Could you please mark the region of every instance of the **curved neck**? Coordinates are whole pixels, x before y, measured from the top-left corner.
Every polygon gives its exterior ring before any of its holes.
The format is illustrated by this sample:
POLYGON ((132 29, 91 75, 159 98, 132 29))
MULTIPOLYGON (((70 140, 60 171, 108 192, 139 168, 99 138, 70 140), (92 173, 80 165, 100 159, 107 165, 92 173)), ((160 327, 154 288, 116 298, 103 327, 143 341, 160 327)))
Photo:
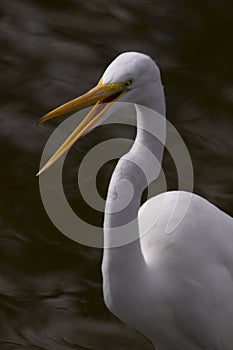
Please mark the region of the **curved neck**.
MULTIPOLYGON (((106 265, 106 258, 108 262, 114 263, 114 255, 119 256, 116 260, 119 269, 119 262, 124 266, 129 263, 130 258, 144 260, 141 251, 139 236, 138 222, 137 218, 143 190, 148 186, 150 182, 157 178, 160 172, 164 146, 166 130, 166 118, 152 110, 138 105, 136 106, 137 122, 137 133, 135 141, 129 152, 120 159, 115 169, 110 182, 106 203, 104 223, 104 243, 105 247, 118 247, 115 249, 110 249, 110 252, 105 251, 104 256, 104 262, 106 265), (133 242, 130 244, 126 243, 133 242)), ((161 110, 164 114, 166 110, 161 110)))

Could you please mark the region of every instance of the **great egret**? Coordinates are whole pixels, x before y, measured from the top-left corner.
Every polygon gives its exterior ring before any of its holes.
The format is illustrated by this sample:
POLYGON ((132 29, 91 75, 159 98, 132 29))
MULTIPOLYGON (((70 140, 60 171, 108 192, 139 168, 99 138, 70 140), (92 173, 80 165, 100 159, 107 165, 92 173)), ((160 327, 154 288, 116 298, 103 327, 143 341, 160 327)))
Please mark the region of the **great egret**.
MULTIPOLYGON (((163 145, 155 142, 143 128, 138 128, 135 143, 129 153, 120 159, 111 179, 108 191, 104 224, 104 240, 109 247, 115 238, 114 229, 131 222, 131 227, 139 238, 129 244, 104 250, 102 267, 104 300, 109 310, 127 324, 146 335, 159 350, 194 350, 203 349, 230 350, 233 346, 233 222, 232 218, 204 199, 196 195, 180 191, 173 191, 160 194, 149 200, 140 209, 140 199, 146 184, 143 172, 152 167, 149 159, 143 159, 143 170, 137 166, 137 161, 142 155, 142 144, 150 149, 161 163, 163 152, 163 145), (178 195, 179 194, 178 210, 182 210, 182 203, 191 198, 190 204, 183 219, 170 236, 165 230, 178 195), (134 188, 133 196, 130 204, 120 211, 116 210, 118 185, 123 180, 127 180, 134 188), (140 231, 146 221, 150 228, 145 236, 140 237, 140 231), (154 218, 162 204, 165 204, 162 214, 154 225, 154 218)), ((141 53, 127 52, 117 57, 106 70, 97 86, 85 94, 52 111, 40 119, 40 123, 67 112, 95 103, 97 103, 82 122, 40 171, 40 173, 50 166, 80 137, 99 123, 112 107, 115 100, 136 103, 137 124, 144 127, 150 122, 150 130, 157 127, 156 120, 152 123, 143 114, 140 105, 148 107, 158 112, 165 117, 165 99, 159 69, 150 57, 141 53)), ((155 170, 154 179, 159 175, 155 170)))

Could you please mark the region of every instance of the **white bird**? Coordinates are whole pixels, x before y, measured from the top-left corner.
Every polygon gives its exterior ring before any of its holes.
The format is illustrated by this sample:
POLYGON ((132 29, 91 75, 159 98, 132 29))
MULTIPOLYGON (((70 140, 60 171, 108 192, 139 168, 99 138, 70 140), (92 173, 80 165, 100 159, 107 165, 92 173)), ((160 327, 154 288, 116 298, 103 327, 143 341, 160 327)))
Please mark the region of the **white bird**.
MULTIPOLYGON (((161 163, 163 155, 163 146, 145 130, 148 126, 152 132, 158 127, 157 118, 153 122, 143 114, 143 109, 139 106, 146 106, 165 117, 165 98, 159 70, 156 64, 149 56, 134 52, 127 52, 118 56, 106 70, 97 86, 82 96, 52 111, 40 119, 39 123, 72 110, 92 104, 97 103, 83 121, 39 172, 40 173, 50 166, 80 137, 100 122, 102 118, 107 116, 116 100, 137 104, 136 108, 138 128, 135 142, 131 150, 119 160, 111 179, 107 195, 104 224, 104 236, 105 246, 114 248, 104 248, 102 268, 104 300, 109 310, 125 323, 141 332, 152 341, 157 350, 211 350, 232 350, 233 346, 233 219, 206 200, 197 195, 179 191, 166 192, 155 196, 140 207, 141 194, 147 185, 143 172, 149 171, 153 166, 149 157, 143 157, 143 146, 149 149, 161 163), (116 247, 116 229, 128 223, 136 238, 131 243, 116 247), (123 184, 131 183, 134 188, 133 196, 128 206, 119 212, 117 195, 122 194, 119 184, 123 184), (167 225, 175 205, 178 215, 183 209, 183 203, 191 200, 182 221, 176 227, 171 234, 167 234, 167 225), (149 227, 148 232, 141 237, 144 226, 149 227), (138 161, 143 158, 142 167, 138 167, 138 161), (163 206, 162 215, 158 215, 163 206)), ((153 176, 157 177, 160 170, 157 166, 153 176)))

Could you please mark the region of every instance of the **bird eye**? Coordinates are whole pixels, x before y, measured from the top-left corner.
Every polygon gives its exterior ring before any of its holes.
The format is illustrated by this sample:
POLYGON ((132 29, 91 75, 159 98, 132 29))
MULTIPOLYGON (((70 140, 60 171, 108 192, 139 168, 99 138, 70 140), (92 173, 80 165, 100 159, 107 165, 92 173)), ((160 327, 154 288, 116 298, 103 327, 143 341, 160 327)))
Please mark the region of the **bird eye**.
POLYGON ((133 83, 133 79, 131 78, 127 80, 124 85, 126 86, 124 87, 128 87, 129 86, 133 83))

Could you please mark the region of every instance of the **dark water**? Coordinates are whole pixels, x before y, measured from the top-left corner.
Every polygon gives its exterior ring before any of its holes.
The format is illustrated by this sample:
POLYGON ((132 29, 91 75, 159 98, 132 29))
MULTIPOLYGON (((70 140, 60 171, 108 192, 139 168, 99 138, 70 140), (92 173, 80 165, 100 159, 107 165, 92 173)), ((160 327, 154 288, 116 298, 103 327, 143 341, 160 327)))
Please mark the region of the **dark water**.
MULTIPOLYGON (((160 66, 166 91, 168 119, 175 125, 187 144, 193 162, 195 178, 195 191, 229 214, 233 214, 232 111, 233 94, 232 75, 232 5, 230 1, 201 0, 191 1, 172 0, 162 1, 118 1, 38 0, 0 0, 0 87, 1 91, 0 120, 1 163, 0 266, 0 348, 4 350, 13 349, 57 349, 152 349, 149 341, 121 323, 106 310, 102 299, 100 267, 102 255, 101 250, 82 246, 68 239, 53 227, 43 208, 39 193, 38 180, 34 175, 38 170, 41 153, 48 137, 61 120, 57 120, 39 128, 32 124, 36 119, 55 106, 75 97, 96 83, 108 63, 120 52, 132 50, 144 52, 153 57, 160 66)), ((73 206, 100 225, 103 217, 86 208, 74 186, 77 167, 81 156, 94 144, 113 135, 113 131, 103 127, 79 141, 79 147, 72 150, 68 160, 72 166, 67 168, 64 181, 68 197, 73 206)), ((102 193, 106 193, 107 183, 114 165, 113 161, 102 169, 99 185, 102 193)), ((163 165, 170 189, 175 186, 175 175, 168 156, 163 165)), ((114 130, 114 134, 122 135, 123 130, 120 126, 114 130)))

